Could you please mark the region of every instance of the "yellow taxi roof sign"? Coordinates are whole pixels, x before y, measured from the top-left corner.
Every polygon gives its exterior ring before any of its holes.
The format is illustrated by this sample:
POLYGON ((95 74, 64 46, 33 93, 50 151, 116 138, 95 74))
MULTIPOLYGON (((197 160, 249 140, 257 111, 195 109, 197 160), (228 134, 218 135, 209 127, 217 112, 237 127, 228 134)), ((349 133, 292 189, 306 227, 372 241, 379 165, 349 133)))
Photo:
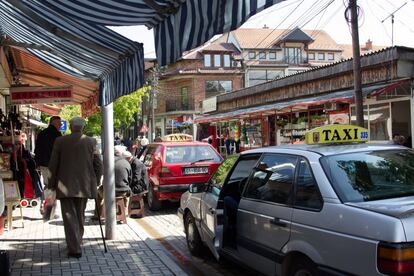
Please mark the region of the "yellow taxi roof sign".
POLYGON ((368 131, 367 129, 358 126, 350 125, 343 125, 336 124, 332 125, 322 126, 308 131, 305 135, 305 140, 306 144, 324 144, 339 143, 362 142, 367 142, 369 138, 368 131))
POLYGON ((172 134, 163 136, 161 139, 164 142, 189 142, 193 141, 193 137, 191 135, 179 133, 175 133, 177 134, 172 134))

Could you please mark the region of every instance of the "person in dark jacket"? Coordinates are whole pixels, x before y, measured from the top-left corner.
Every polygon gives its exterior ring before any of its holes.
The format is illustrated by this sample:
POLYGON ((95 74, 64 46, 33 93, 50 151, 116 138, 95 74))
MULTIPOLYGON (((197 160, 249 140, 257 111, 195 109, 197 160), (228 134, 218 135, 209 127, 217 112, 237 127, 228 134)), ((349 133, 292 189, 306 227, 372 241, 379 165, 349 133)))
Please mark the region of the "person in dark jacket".
MULTIPOLYGON (((122 156, 122 153, 126 151, 126 147, 121 145, 117 145, 114 147, 115 163, 114 169, 115 179, 115 193, 116 197, 125 196, 123 197, 128 197, 131 195, 130 182, 131 184, 132 171, 130 163, 122 156)), ((103 197, 104 199, 103 185, 98 186, 98 203, 102 211, 103 209, 103 197)))
MULTIPOLYGON (((52 152, 55 140, 62 135, 59 130, 61 125, 61 118, 58 116, 52 116, 49 121, 49 126, 45 129, 39 132, 36 140, 34 154, 35 152, 35 158, 36 166, 40 171, 43 178, 43 184, 46 188, 48 186, 49 182, 50 175, 48 167, 52 152)), ((41 204, 41 208, 40 212, 43 213, 43 204, 41 204)), ((54 213, 54 210, 51 212, 54 213)))
POLYGON ((132 155, 130 151, 126 151, 122 153, 122 156, 130 163, 132 171, 132 176, 130 186, 131 190, 133 194, 139 194, 143 192, 147 191, 149 182, 149 180, 146 166, 136 157, 132 155))

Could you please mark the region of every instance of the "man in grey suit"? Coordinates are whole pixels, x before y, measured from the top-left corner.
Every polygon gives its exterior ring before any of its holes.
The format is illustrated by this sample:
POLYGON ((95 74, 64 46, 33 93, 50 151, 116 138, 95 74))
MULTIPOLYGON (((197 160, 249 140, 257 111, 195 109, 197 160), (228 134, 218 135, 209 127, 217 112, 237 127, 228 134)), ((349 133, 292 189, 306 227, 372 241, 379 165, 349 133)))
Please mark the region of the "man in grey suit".
POLYGON ((49 184, 49 188, 56 190, 56 198, 60 199, 65 232, 66 241, 68 250, 68 256, 78 258, 82 257, 81 245, 84 229, 85 210, 88 198, 97 198, 97 182, 93 162, 96 153, 98 154, 96 150, 96 140, 83 134, 83 130, 86 123, 84 119, 79 117, 75 117, 70 120, 71 134, 57 138, 54 145, 49 165, 51 176, 49 184))

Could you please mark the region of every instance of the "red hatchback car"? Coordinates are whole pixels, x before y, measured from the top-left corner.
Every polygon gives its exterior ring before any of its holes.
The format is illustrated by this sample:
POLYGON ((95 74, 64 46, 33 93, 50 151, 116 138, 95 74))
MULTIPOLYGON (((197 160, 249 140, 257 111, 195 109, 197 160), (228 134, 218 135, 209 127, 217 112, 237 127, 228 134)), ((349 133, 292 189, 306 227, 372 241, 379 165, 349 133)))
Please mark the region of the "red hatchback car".
MULTIPOLYGON (((150 185, 148 191, 147 199, 150 210, 159 210, 164 200, 178 201, 183 193, 188 190, 188 186, 193 183, 204 183, 208 181, 211 175, 221 163, 223 159, 219 153, 209 144, 201 142, 188 141, 188 137, 182 141, 176 141, 180 138, 170 139, 174 141, 152 143, 148 145, 146 149, 140 157, 141 161, 147 166, 150 180, 150 185)), ((173 138, 178 136, 169 136, 173 138)), ((183 137, 182 135, 177 137, 183 137)))

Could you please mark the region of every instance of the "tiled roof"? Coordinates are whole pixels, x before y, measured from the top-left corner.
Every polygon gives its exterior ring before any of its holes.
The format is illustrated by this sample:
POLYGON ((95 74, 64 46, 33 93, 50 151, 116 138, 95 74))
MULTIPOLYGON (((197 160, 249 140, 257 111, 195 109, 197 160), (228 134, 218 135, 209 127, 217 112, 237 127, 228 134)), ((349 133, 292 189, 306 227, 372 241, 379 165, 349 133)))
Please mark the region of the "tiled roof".
MULTIPOLYGON (((232 32, 240 44, 240 48, 270 48, 277 42, 292 30, 284 29, 258 29, 244 28, 240 28, 232 32)), ((338 44, 323 30, 301 30, 305 33, 313 39, 314 39, 314 42, 309 44, 309 49, 317 50, 318 49, 342 50, 338 44)))
MULTIPOLYGON (((344 59, 348 59, 353 57, 353 52, 352 45, 350 44, 340 44, 341 49, 343 50, 342 54, 342 58, 344 59)), ((371 50, 367 50, 365 47, 365 45, 361 45, 360 48, 360 55, 362 55, 378 51, 388 47, 390 46, 375 46, 373 45, 371 50)))
POLYGON ((198 59, 202 58, 201 54, 199 53, 204 52, 223 52, 232 53, 237 60, 237 57, 241 56, 241 54, 237 48, 231 43, 222 43, 208 42, 202 46, 186 52, 184 53, 182 58, 185 59, 198 59))

